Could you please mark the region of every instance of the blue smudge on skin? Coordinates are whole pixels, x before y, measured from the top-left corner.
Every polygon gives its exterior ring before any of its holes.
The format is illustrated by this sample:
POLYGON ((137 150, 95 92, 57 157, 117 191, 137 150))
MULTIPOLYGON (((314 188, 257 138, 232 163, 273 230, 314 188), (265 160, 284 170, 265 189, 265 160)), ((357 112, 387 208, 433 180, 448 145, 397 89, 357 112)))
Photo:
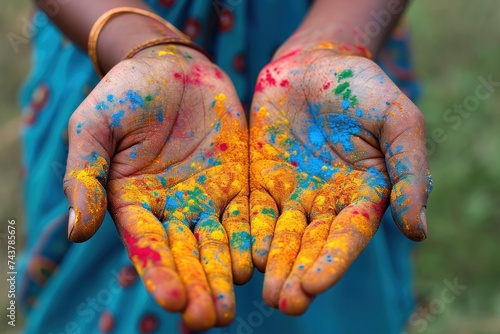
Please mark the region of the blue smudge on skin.
POLYGON ((249 233, 245 231, 240 231, 242 232, 233 232, 231 236, 231 240, 230 245, 231 245, 231 249, 233 249, 241 251, 249 251, 251 247, 251 237, 249 233))
POLYGON ((120 126, 121 120, 122 119, 124 115, 124 111, 122 110, 121 110, 116 113, 112 115, 112 121, 111 126, 112 128, 120 126))
POLYGON ((310 126, 308 130, 309 134, 309 139, 314 146, 318 148, 321 148, 325 143, 325 138, 319 127, 315 124, 314 124, 310 126))
POLYGON ((100 102, 95 106, 95 110, 107 110, 110 108, 102 101, 100 102))
POLYGON ((369 174, 369 176, 366 181, 367 181, 367 185, 377 194, 379 198, 383 197, 384 188, 385 189, 389 187, 389 183, 385 176, 379 171, 375 168, 371 167, 366 170, 369 174))
POLYGON ((141 204, 143 208, 147 209, 147 210, 151 211, 151 209, 149 205, 145 202, 142 202, 141 204))
POLYGON ((166 179, 164 177, 160 176, 158 176, 157 179, 159 180, 163 187, 166 187, 167 185, 166 179))
POLYGON ((114 100, 114 96, 112 94, 108 94, 107 97, 107 101, 109 102, 113 102, 114 100))
POLYGON ((350 152, 354 150, 354 146, 351 142, 352 137, 361 133, 361 127, 358 121, 352 118, 345 114, 330 114, 328 117, 328 121, 331 131, 331 132, 328 136, 332 143, 336 144, 340 144, 346 152, 350 152))
POLYGON ((386 141, 385 146, 386 151, 389 155, 389 157, 392 157, 394 155, 391 148, 389 143, 387 142, 386 141))
POLYGON ((257 255, 262 257, 267 255, 268 254, 268 250, 266 249, 258 249, 253 252, 257 253, 257 255))
POLYGON ((191 138, 192 137, 194 136, 194 132, 192 131, 191 130, 189 134, 191 138))
POLYGON ((346 110, 348 109, 350 105, 350 101, 346 99, 345 100, 344 99, 342 103, 342 107, 345 111, 346 110))
POLYGON ((206 175, 201 175, 197 178, 197 182, 201 184, 202 185, 203 185, 207 178, 206 179, 206 175))
POLYGON ((177 191, 175 195, 176 196, 178 200, 183 201, 183 192, 181 191, 177 191))
POLYGON ((130 105, 134 111, 137 110, 137 106, 142 108, 144 106, 144 102, 141 96, 136 92, 132 90, 128 90, 125 97, 126 98, 119 101, 120 104, 123 104, 128 101, 130 102, 130 105))
POLYGON ((356 116, 360 118, 363 117, 363 111, 359 108, 357 108, 356 111, 356 116))
POLYGON ((166 203, 165 207, 170 210, 175 209, 179 206, 177 201, 174 197, 170 196, 168 196, 166 200, 166 203))
POLYGON ((217 123, 214 128, 216 132, 220 132, 219 131, 221 124, 221 122, 220 121, 218 122, 217 123))
POLYGON ((133 159, 134 158, 136 157, 137 153, 135 152, 131 152, 129 156, 129 157, 133 159))
POLYGON ((402 151, 404 147, 401 145, 400 145, 396 147, 396 153, 398 153, 402 151))
POLYGON ((76 133, 79 134, 80 134, 83 126, 83 123, 78 123, 76 129, 76 133))
POLYGON ((319 104, 315 104, 311 102, 308 105, 308 112, 312 114, 315 118, 316 117, 319 115, 321 109, 321 105, 319 104))
POLYGON ((275 144, 276 142, 276 135, 274 133, 270 133, 269 138, 270 143, 275 144))
POLYGON ((158 111, 157 118, 159 122, 163 122, 163 113, 160 111, 158 111))

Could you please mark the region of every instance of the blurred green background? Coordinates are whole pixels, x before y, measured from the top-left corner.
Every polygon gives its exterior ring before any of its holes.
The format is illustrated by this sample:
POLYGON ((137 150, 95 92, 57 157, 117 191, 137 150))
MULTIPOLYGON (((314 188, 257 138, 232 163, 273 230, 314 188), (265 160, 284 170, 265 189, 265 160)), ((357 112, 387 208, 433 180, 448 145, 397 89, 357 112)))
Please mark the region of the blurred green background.
MULTIPOLYGON (((407 328, 408 333, 500 333, 500 169, 500 113, 497 109, 500 104, 500 84, 494 87, 490 97, 481 102, 467 115, 448 121, 442 117, 460 114, 446 112, 455 105, 474 101, 476 89, 481 83, 480 76, 500 83, 500 1, 494 0, 417 0, 411 5, 408 15, 412 28, 414 61, 424 89, 419 105, 426 118, 430 163, 435 185, 428 207, 429 238, 415 252, 415 290, 420 304, 407 328), (467 287, 449 304, 442 296, 447 282, 455 282, 467 287)), ((31 0, 8 1, 1 0, 0 23, 0 98, 2 109, 0 115, 0 191, 1 251, 2 259, 6 259, 6 221, 13 218, 22 224, 23 220, 20 177, 21 173, 20 153, 22 148, 19 141, 21 118, 16 102, 16 96, 20 83, 29 70, 30 49, 28 44, 19 44, 17 54, 9 42, 7 35, 13 32, 23 37, 23 30, 29 17, 31 0)), ((5 311, 6 299, 6 283, 3 278, 0 282, 1 291, 0 304, 5 311)), ((0 332, 17 333, 2 320, 0 324, 0 332)), ((18 247, 22 247, 22 233, 18 230, 18 247)))

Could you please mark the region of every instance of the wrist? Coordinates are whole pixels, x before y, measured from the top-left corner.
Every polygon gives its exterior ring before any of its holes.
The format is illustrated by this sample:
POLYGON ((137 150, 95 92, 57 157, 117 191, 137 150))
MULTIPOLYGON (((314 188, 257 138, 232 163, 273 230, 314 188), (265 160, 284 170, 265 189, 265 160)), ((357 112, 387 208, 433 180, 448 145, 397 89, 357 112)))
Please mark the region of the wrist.
POLYGON ((321 29, 315 29, 299 30, 286 41, 275 53, 272 60, 278 59, 292 52, 299 50, 302 52, 307 52, 315 50, 328 50, 338 55, 366 57, 371 59, 373 55, 372 49, 367 47, 361 43, 357 43, 352 34, 346 32, 346 30, 341 27, 332 24, 328 27, 321 29))
POLYGON ((130 50, 144 42, 152 39, 166 37, 181 38, 179 35, 165 26, 148 17, 141 16, 133 13, 124 13, 106 23, 99 36, 97 43, 97 50, 99 57, 99 64, 104 72, 108 71, 125 57, 130 50))

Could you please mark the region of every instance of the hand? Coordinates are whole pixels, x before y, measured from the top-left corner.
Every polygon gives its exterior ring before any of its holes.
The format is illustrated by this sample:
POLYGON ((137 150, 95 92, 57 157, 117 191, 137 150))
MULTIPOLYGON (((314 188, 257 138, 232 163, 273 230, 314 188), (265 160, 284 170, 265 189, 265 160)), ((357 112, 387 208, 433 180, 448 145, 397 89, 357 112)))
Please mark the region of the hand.
POLYGON ((130 258, 141 276, 147 289, 161 306, 172 312, 182 312, 186 324, 195 331, 228 324, 233 320, 235 305, 233 283, 243 284, 252 276, 248 214, 248 139, 246 119, 231 81, 221 70, 196 51, 183 47, 159 46, 143 51, 133 59, 121 62, 111 70, 74 113, 69 124, 69 155, 64 187, 71 208, 69 230, 70 239, 79 242, 87 240, 96 232, 103 220, 107 206, 130 258))
POLYGON ((327 46, 304 51, 292 51, 265 67, 259 76, 250 115, 250 213, 253 242, 252 253, 255 266, 265 273, 263 297, 270 306, 280 308, 285 314, 296 315, 304 312, 314 297, 329 288, 337 282, 374 235, 390 199, 393 216, 400 230, 410 239, 417 241, 426 239, 426 224, 425 207, 431 183, 427 165, 424 119, 418 109, 390 80, 376 64, 366 58, 342 55, 327 46))

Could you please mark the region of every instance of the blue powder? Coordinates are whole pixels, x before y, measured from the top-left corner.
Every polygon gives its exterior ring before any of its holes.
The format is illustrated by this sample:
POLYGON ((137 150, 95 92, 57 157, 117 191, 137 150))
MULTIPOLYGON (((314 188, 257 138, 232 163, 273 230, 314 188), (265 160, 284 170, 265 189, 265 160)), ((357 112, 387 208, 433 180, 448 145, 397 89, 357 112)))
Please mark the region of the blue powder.
POLYGON ((205 175, 201 175, 197 178, 197 182, 201 184, 202 186, 205 183, 206 179, 207 179, 205 175))
POLYGON ((331 132, 328 136, 332 143, 337 144, 341 144, 345 152, 350 152, 354 150, 354 146, 351 142, 352 137, 357 135, 361 133, 362 129, 358 121, 352 118, 345 114, 330 114, 328 117, 329 127, 330 125, 331 132))
POLYGON ((107 110, 110 108, 102 101, 100 102, 95 106, 95 110, 107 110))
POLYGON ((321 109, 321 105, 319 104, 314 104, 311 102, 309 102, 307 110, 315 117, 319 115, 321 109))
POLYGON ((242 232, 233 232, 231 236, 231 249, 235 250, 244 251, 249 251, 251 247, 251 237, 249 233, 244 231, 242 232))
POLYGON ((157 118, 159 122, 163 122, 163 114, 160 110, 157 115, 157 118))
POLYGON ((114 96, 111 94, 110 93, 107 97, 107 101, 109 102, 113 102, 114 100, 114 96))
POLYGON ((151 211, 151 209, 149 205, 145 202, 142 202, 143 209, 144 208, 148 210, 151 211))
POLYGON ((342 103, 342 107, 345 111, 346 110, 350 107, 350 101, 346 99, 345 100, 344 99, 342 103))
POLYGON ((356 111, 357 118, 358 117, 360 118, 363 117, 363 111, 361 109, 357 108, 356 111))
POLYGON ((77 124, 76 133, 79 134, 80 134, 83 126, 83 123, 79 123, 77 124))
POLYGON ((129 156, 130 156, 130 158, 134 159, 136 157, 137 153, 135 152, 131 152, 129 156))
POLYGON ((270 143, 275 144, 276 142, 276 135, 274 133, 270 133, 269 138, 270 143))
POLYGON ((112 121, 111 126, 112 128, 121 126, 120 125, 121 119, 122 119, 124 115, 124 111, 122 110, 121 110, 116 113, 112 115, 112 121))
POLYGON ((314 146, 318 148, 321 148, 325 143, 325 138, 319 127, 315 124, 314 124, 310 126, 308 130, 309 134, 309 139, 314 146))
POLYGON ((171 196, 168 196, 166 200, 166 206, 165 204, 166 209, 171 210, 175 209, 179 206, 175 198, 171 196))
POLYGON ((123 104, 127 101, 129 101, 131 106, 134 111, 137 110, 137 106, 142 108, 144 106, 144 102, 141 96, 136 92, 132 90, 128 90, 126 94, 126 98, 122 100, 119 101, 120 104, 123 104))
POLYGON ((178 200, 183 201, 183 195, 184 195, 182 191, 177 191, 175 195, 176 196, 178 200))

